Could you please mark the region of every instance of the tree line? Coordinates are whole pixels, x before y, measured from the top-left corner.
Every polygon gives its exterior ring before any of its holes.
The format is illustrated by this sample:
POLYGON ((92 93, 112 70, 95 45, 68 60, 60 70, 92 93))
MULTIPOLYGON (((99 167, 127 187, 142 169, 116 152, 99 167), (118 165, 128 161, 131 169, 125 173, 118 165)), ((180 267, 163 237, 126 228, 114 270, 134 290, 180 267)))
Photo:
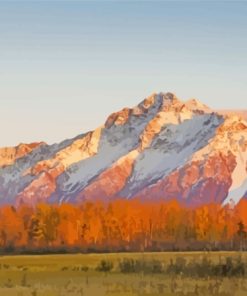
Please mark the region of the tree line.
POLYGON ((193 208, 183 206, 174 200, 167 202, 162 201, 156 202, 142 202, 138 200, 115 200, 108 203, 98 202, 85 202, 79 205, 63 204, 59 205, 39 204, 34 208, 24 204, 17 208, 10 206, 1 206, 0 211, 0 249, 1 253, 12 252, 101 252, 128 251, 156 251, 213 250, 245 250, 247 246, 247 200, 242 199, 236 207, 224 206, 217 204, 210 204, 193 208))

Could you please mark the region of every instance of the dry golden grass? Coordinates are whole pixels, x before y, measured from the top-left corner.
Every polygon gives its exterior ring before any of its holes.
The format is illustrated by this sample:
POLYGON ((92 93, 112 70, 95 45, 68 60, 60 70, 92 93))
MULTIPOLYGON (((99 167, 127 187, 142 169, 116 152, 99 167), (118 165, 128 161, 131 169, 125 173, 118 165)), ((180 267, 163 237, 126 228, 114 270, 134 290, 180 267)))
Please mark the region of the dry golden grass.
MULTIPOLYGON (((127 273, 121 273, 119 269, 119 262, 125 258, 137 260, 139 262, 161 262, 162 266, 168 266, 172 259, 175 263, 177 258, 182 258, 189 262, 199 262, 206 258, 216 265, 224 260, 228 257, 235 259, 239 258, 239 254, 232 252, 220 252, 212 253, 193 252, 189 253, 128 253, 106 254, 87 254, 65 255, 19 256, 4 256, 0 257, 0 296, 7 296, 94 296, 102 296, 106 295, 113 296, 143 296, 147 295, 154 296, 162 295, 166 296, 173 295, 188 296, 196 295, 201 296, 205 295, 238 296, 247 296, 247 281, 246 276, 217 276, 189 277, 188 275, 181 273, 171 275, 164 272, 156 273, 145 272, 127 273), (113 268, 107 272, 97 270, 103 260, 113 263, 113 268)), ((247 254, 241 254, 242 262, 247 263, 247 254)))

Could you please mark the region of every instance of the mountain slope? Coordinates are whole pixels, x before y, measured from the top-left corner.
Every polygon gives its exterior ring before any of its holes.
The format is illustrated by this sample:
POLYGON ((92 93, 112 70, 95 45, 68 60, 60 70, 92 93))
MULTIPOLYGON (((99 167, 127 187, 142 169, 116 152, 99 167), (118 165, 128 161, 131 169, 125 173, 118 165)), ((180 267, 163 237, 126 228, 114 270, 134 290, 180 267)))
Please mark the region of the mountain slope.
POLYGON ((244 119, 234 114, 226 114, 215 112, 197 100, 182 102, 172 93, 160 93, 151 95, 134 108, 126 108, 109 116, 104 125, 95 130, 58 144, 48 145, 42 142, 10 148, 0 148, 0 204, 9 203, 17 205, 24 203, 34 205, 38 202, 60 203, 65 202, 77 203, 86 200, 92 200, 99 199, 107 201, 116 198, 167 199, 175 198, 189 205, 195 205, 212 202, 227 203, 232 201, 236 203, 247 194, 247 124, 244 119))
POLYGON ((240 117, 245 120, 247 120, 247 110, 229 110, 225 109, 227 110, 217 110, 218 113, 224 115, 230 115, 228 116, 236 115, 240 117))

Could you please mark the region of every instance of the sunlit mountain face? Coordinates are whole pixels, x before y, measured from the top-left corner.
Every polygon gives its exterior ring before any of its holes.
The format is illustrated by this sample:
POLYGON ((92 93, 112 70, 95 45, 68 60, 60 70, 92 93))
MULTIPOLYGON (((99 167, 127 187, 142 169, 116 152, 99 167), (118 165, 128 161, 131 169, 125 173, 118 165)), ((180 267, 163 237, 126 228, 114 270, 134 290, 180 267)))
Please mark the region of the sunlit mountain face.
POLYGON ((16 147, 0 148, 0 203, 18 206, 23 203, 33 205, 39 202, 56 203, 79 203, 85 200, 97 200, 110 201, 117 198, 130 199, 136 198, 146 200, 167 200, 176 199, 180 202, 189 206, 195 206, 214 202, 223 204, 230 203, 238 203, 241 198, 247 197, 247 111, 235 110, 231 111, 227 110, 215 111, 194 99, 184 102, 171 93, 160 93, 149 96, 136 106, 132 108, 126 108, 109 116, 103 125, 99 126, 96 130, 80 135, 57 144, 49 145, 43 142, 30 144, 21 144, 16 147))

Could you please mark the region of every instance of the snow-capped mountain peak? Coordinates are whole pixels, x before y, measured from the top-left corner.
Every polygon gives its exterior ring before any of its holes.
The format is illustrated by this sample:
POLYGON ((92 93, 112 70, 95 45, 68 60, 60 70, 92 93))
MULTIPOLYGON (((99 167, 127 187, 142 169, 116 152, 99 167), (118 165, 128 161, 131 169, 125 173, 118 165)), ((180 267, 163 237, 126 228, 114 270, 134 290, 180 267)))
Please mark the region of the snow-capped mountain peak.
POLYGON ((160 92, 151 95, 132 108, 125 108, 112 114, 106 119, 105 124, 95 130, 58 144, 48 145, 44 143, 24 144, 11 148, 0 148, 0 204, 9 203, 17 205, 24 203, 34 205, 38 202, 69 202, 73 203, 88 200, 100 199, 108 201, 117 198, 166 199, 176 199, 185 204, 194 205, 212 202, 227 203, 233 200, 236 204, 241 198, 247 197, 247 122, 234 113, 215 112, 195 98, 184 102, 171 93, 160 92))

